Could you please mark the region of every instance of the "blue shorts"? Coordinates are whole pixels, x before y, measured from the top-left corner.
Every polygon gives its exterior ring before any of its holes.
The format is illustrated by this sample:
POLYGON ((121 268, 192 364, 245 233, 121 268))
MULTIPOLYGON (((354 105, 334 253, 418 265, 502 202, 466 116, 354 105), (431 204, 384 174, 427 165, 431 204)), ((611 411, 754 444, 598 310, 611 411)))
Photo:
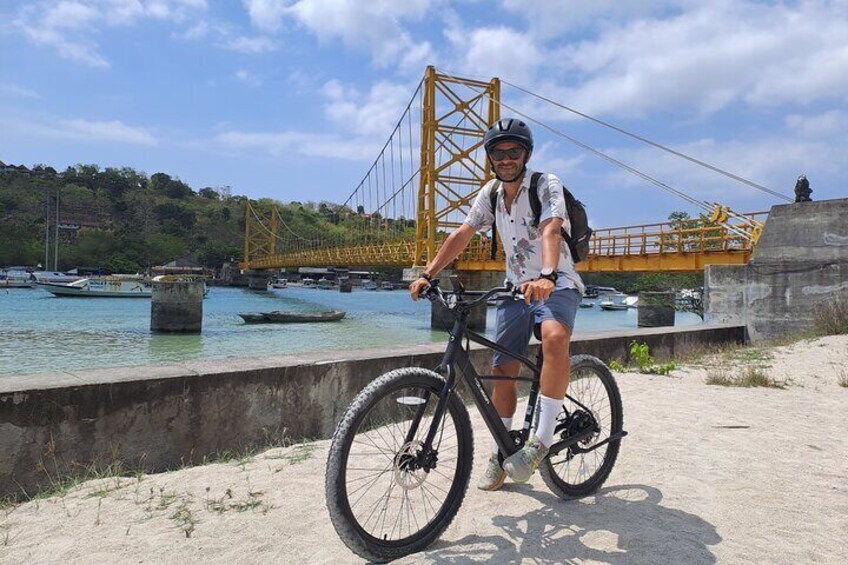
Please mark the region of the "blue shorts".
MULTIPOLYGON (((555 320, 565 325, 573 332, 576 315, 581 299, 581 294, 577 289, 571 288, 555 290, 545 302, 533 302, 528 307, 523 300, 512 300, 500 302, 497 309, 497 317, 496 342, 513 354, 525 356, 530 338, 533 332, 533 326, 546 320, 555 320)), ((510 356, 494 351, 493 366, 497 366, 515 359, 510 356)))

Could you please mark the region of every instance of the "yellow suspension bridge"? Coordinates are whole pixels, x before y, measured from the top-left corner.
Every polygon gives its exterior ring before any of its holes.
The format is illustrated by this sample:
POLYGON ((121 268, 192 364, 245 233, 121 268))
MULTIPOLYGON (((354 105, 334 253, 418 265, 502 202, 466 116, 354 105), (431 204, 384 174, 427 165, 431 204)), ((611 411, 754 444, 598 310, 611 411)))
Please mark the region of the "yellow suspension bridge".
MULTIPOLYGON (((456 77, 429 67, 378 156, 342 205, 327 209, 330 225, 310 228, 295 219, 289 209, 280 210, 275 204, 246 204, 243 269, 261 270, 308 266, 371 267, 406 267, 427 265, 448 233, 463 222, 479 190, 493 176, 481 142, 486 129, 500 118, 502 108, 542 128, 692 204, 701 210, 701 218, 634 226, 596 229, 589 259, 577 265, 579 271, 699 271, 709 264, 746 264, 761 233, 767 213, 738 214, 721 205, 698 200, 603 153, 501 101, 502 82, 555 107, 573 113, 787 201, 793 200, 762 186, 496 78, 486 81, 456 77)), ((504 271, 504 257, 491 258, 492 235, 478 234, 465 252, 457 258, 454 268, 461 271, 504 271)))

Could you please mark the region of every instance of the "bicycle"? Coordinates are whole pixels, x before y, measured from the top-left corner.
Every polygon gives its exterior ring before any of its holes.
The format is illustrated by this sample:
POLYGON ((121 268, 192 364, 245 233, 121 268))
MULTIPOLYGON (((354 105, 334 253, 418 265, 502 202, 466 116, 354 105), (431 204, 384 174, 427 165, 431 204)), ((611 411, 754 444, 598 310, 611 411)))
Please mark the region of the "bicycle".
MULTIPOLYGON (((466 407, 457 393, 457 366, 486 425, 499 446, 501 461, 521 448, 529 437, 539 392, 542 357, 541 346, 535 362, 524 356, 516 357, 533 375, 516 379, 531 383, 522 430, 507 431, 482 385, 483 380, 511 378, 477 374, 469 359, 470 341, 509 355, 501 346, 466 328, 469 311, 491 299, 500 300, 522 299, 514 287, 498 287, 482 293, 475 299, 455 280, 453 293, 443 293, 434 280, 423 296, 441 303, 453 314, 453 325, 442 361, 433 371, 417 367, 400 368, 384 374, 365 387, 348 407, 335 429, 328 457, 325 490, 328 511, 336 531, 348 548, 365 559, 376 561, 392 560, 424 549, 448 527, 463 502, 471 474, 473 458, 472 428, 466 407)), ((556 440, 539 469, 544 483, 562 499, 582 498, 598 490, 611 473, 624 435, 620 393, 611 372, 601 360, 589 355, 576 355, 571 357, 571 380, 555 432, 556 440)))

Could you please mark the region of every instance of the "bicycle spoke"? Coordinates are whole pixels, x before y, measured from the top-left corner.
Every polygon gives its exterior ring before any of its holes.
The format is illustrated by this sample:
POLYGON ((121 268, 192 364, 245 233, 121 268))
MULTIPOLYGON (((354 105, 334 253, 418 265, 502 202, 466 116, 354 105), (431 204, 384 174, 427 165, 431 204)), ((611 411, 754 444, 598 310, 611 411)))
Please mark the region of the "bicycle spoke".
POLYGON ((369 535, 382 541, 394 541, 413 536, 435 520, 448 498, 460 459, 459 435, 452 418, 447 411, 439 421, 433 418, 439 396, 414 387, 404 387, 386 395, 371 406, 359 425, 360 432, 351 440, 345 481, 351 511, 355 520, 369 535), (421 447, 435 425, 433 446, 438 458, 438 466, 427 471, 417 466, 421 447), (412 427, 417 417, 418 423, 413 433, 412 427))

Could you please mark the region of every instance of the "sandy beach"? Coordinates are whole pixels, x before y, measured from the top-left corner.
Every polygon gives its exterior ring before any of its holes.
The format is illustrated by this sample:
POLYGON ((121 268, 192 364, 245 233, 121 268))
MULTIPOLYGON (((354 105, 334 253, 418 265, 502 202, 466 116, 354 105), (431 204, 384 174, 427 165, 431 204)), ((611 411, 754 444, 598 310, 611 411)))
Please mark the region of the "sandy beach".
MULTIPOLYGON (((399 563, 711 563, 848 563, 848 336, 832 336, 769 349, 743 349, 686 365, 666 376, 616 372, 624 403, 625 427, 629 432, 609 481, 596 495, 580 501, 561 501, 548 491, 538 474, 525 485, 508 483, 499 492, 487 493, 474 488, 491 442, 474 410, 475 466, 466 500, 446 533, 425 552, 407 557, 399 563), (742 388, 705 384, 708 376, 735 374, 753 366, 785 388, 742 388)), ((266 450, 253 456, 160 474, 131 477, 114 476, 85 482, 64 492, 0 510, 0 563, 66 564, 71 563, 360 563, 339 540, 330 522, 324 503, 324 469, 329 441, 266 450)))

